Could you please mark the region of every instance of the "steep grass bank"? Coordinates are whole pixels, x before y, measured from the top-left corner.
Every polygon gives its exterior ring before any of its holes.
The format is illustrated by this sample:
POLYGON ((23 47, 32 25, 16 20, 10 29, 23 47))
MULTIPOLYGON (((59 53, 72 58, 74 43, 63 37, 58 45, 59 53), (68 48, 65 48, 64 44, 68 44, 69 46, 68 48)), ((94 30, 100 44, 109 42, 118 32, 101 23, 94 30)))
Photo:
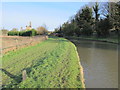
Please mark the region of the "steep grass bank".
POLYGON ((30 46, 25 48, 23 48, 14 52, 12 51, 6 54, 2 57, 2 61, 3 65, 2 69, 0 72, 2 72, 3 86, 8 88, 15 88, 13 87, 20 88, 83 88, 84 86, 83 80, 81 72, 82 69, 80 65, 79 64, 79 58, 77 54, 76 48, 74 44, 67 40, 62 38, 49 38, 49 39, 41 43, 34 46, 30 46), (26 80, 22 81, 22 71, 25 70, 27 71, 27 78, 26 80))

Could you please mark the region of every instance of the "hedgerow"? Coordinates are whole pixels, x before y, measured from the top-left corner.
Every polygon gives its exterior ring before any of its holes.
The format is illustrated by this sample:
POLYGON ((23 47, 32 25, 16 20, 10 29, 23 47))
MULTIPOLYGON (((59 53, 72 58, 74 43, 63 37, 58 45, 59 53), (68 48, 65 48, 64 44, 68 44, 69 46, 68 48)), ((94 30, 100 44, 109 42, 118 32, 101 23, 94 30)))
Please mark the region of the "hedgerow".
POLYGON ((36 36, 37 35, 37 31, 34 29, 30 30, 22 31, 10 31, 8 32, 8 36, 36 36))
POLYGON ((9 31, 8 34, 8 36, 18 36, 19 35, 19 31, 9 31))

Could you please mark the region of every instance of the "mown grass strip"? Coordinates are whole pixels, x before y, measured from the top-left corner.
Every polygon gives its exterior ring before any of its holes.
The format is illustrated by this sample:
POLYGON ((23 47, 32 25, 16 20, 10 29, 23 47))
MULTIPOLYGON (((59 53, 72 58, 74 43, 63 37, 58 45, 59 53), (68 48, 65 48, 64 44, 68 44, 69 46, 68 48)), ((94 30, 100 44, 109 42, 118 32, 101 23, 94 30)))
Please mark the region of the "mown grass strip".
POLYGON ((80 76, 81 75, 80 71, 80 67, 78 62, 79 58, 77 56, 75 46, 69 41, 65 39, 61 38, 49 38, 49 39, 41 43, 34 46, 30 46, 26 48, 23 48, 14 52, 11 52, 3 56, 3 65, 2 69, 6 70, 4 71, 2 71, 3 79, 3 84, 5 85, 4 87, 15 88, 13 87, 20 88, 81 88, 83 87, 80 76), (21 72, 24 68, 27 72, 27 79, 24 81, 23 82, 21 77, 22 72, 21 72), (15 77, 12 77, 6 73, 5 72, 5 71, 12 75, 15 77))

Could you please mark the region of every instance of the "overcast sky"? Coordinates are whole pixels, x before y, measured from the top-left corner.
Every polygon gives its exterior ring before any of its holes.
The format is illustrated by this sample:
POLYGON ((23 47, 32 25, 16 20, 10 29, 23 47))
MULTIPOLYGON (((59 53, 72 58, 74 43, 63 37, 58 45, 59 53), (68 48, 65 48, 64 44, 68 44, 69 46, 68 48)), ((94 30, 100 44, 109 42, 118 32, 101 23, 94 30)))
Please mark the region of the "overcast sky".
POLYGON ((48 30, 53 31, 54 29, 55 28, 59 26, 65 22, 72 16, 76 14, 76 13, 80 8, 81 7, 88 3, 86 2, 3 2, 2 5, 2 27, 4 27, 6 29, 12 30, 10 29, 15 28, 21 29, 19 28, 21 27, 25 28, 26 25, 29 25, 29 21, 33 22, 32 23, 32 27, 36 29, 37 27, 42 25, 45 24, 48 28, 48 30))

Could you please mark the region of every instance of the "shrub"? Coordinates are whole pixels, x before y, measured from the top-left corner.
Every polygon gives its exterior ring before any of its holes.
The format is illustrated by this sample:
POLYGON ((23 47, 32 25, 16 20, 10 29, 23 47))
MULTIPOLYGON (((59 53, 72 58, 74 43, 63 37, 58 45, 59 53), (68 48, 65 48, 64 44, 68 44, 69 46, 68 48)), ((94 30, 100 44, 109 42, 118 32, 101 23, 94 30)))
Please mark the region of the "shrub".
POLYGON ((30 30, 22 31, 9 31, 8 34, 10 36, 33 36, 37 35, 37 31, 34 29, 30 30))
POLYGON ((31 35, 29 36, 33 36, 37 35, 37 31, 35 29, 31 29, 33 30, 29 30, 31 31, 31 35))
POLYGON ((9 31, 8 34, 8 36, 19 36, 19 31, 9 31))
POLYGON ((19 36, 23 36, 23 33, 25 33, 25 31, 20 31, 19 34, 19 36))
POLYGON ((41 26, 37 28, 37 34, 40 35, 47 34, 48 32, 48 31, 45 26, 41 26))
POLYGON ((36 30, 32 29, 33 30, 21 31, 20 30, 19 35, 22 36, 35 36, 37 34, 36 30))
POLYGON ((3 35, 7 35, 8 34, 8 30, 6 29, 2 29, 1 31, 0 29, 0 33, 3 35))

